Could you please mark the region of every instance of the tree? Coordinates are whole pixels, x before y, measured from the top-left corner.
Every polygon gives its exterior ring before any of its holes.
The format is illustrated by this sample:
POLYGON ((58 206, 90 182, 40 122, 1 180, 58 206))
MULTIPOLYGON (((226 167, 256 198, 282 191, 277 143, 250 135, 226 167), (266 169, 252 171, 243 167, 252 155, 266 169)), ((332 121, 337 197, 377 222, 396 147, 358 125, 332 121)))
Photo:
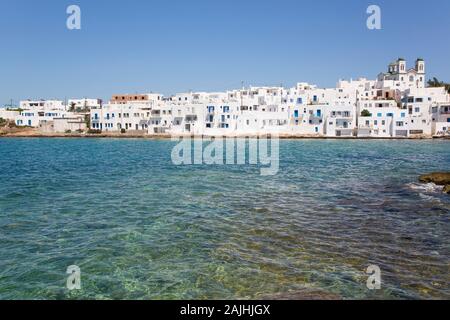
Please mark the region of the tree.
POLYGON ((84 119, 84 121, 86 125, 86 129, 89 130, 91 125, 90 114, 85 114, 84 119))
POLYGON ((428 83, 428 87, 445 87, 445 88, 450 94, 450 84, 448 83, 442 82, 444 81, 440 81, 435 77, 433 77, 433 79, 428 80, 427 85, 428 83))
POLYGON ((367 109, 363 109, 365 110, 362 110, 361 115, 361 117, 371 117, 372 115, 367 109))

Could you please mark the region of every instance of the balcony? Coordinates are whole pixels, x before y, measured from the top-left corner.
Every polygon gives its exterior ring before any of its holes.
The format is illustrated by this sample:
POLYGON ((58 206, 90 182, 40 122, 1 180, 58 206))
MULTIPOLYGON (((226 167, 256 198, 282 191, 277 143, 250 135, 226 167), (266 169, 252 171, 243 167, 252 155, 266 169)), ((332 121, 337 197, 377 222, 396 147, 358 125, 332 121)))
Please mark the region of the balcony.
POLYGON ((185 118, 185 122, 193 122, 197 121, 197 115, 186 115, 185 118))
POLYGON ((353 118, 351 114, 332 114, 331 113, 330 118, 337 119, 342 119, 346 120, 351 119, 353 118))

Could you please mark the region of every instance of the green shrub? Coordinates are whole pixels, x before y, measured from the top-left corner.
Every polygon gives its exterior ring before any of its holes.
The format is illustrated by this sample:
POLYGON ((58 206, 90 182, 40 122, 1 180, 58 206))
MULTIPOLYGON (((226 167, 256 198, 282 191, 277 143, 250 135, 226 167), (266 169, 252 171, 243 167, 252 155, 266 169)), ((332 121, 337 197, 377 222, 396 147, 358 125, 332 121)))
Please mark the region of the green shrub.
POLYGON ((365 110, 362 110, 361 115, 363 117, 371 117, 372 115, 367 109, 363 109, 365 110))

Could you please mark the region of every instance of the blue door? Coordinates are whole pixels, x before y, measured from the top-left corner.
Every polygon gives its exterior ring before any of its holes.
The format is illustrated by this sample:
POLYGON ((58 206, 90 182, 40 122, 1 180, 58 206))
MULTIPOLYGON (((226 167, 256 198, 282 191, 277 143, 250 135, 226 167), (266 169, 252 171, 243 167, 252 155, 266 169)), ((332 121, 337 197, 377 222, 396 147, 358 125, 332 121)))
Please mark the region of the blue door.
POLYGON ((299 114, 298 110, 295 110, 294 113, 294 117, 297 118, 298 118, 299 114))
POLYGON ((31 126, 32 122, 31 120, 28 120, 28 126, 31 126))

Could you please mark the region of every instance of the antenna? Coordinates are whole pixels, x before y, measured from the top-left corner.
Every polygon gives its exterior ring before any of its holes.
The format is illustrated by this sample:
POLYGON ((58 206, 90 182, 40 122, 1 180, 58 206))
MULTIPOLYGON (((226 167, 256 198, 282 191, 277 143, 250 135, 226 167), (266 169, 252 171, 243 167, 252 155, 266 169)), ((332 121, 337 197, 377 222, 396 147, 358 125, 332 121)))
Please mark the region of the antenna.
POLYGON ((244 81, 241 81, 242 88, 240 93, 240 97, 241 103, 240 102, 241 107, 241 111, 242 111, 243 101, 243 95, 244 85, 244 81))

